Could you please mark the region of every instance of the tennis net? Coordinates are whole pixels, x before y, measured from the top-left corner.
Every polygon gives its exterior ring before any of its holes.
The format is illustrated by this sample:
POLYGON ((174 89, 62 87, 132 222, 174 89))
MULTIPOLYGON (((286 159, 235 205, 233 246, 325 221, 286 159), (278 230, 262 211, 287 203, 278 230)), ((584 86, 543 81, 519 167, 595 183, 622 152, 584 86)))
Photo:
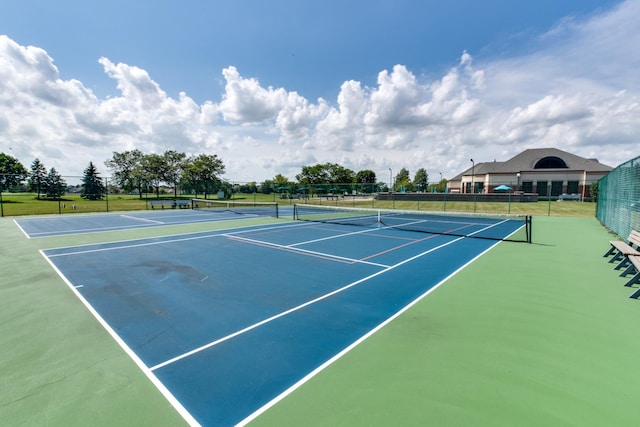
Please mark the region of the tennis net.
POLYGON ((278 202, 252 202, 244 201, 222 200, 196 199, 191 200, 192 209, 233 212, 239 214, 261 216, 268 216, 278 218, 278 202))
POLYGON ((355 208, 315 205, 295 204, 293 217, 297 220, 368 227, 399 229, 409 231, 497 240, 524 242, 531 243, 532 217, 528 215, 471 213, 459 212, 440 212, 388 209, 355 208))

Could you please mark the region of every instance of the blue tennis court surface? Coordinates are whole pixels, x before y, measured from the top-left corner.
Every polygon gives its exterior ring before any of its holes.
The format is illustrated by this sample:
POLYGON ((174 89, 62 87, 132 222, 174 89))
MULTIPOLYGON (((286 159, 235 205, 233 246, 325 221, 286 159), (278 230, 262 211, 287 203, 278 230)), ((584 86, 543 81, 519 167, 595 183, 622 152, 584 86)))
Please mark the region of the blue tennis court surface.
POLYGON ((222 221, 233 219, 250 218, 255 216, 238 214, 230 211, 188 210, 135 211, 124 213, 84 214, 28 218, 18 219, 14 221, 27 237, 33 238, 85 233, 124 230, 138 228, 143 228, 203 222, 222 221))
POLYGON ((189 422, 204 425, 233 425, 246 422, 319 369, 441 283, 452 274, 497 243, 489 240, 401 231, 379 227, 360 227, 300 222, 286 222, 274 225, 124 242, 45 250, 44 255, 72 289, 189 422))

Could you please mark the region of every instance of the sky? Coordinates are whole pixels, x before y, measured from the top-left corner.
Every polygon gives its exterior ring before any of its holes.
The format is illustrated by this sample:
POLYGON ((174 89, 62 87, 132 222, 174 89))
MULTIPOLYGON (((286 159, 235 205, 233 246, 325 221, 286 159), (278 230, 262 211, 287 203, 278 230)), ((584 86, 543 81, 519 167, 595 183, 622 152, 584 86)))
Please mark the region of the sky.
POLYGON ((104 163, 116 152, 138 149, 147 154, 176 150, 190 155, 215 154, 226 164, 225 179, 234 182, 261 182, 280 174, 294 181, 304 166, 330 162, 358 171, 373 170, 381 182, 404 167, 412 178, 419 167, 427 170, 430 183, 455 176, 476 163, 507 160, 527 148, 558 148, 614 167, 640 153, 640 1, 550 0, 517 3, 512 0, 326 0, 320 3, 291 0, 191 0, 173 1, 24 0, 4 3, 0 17, 0 151, 17 158, 27 169, 35 158, 66 176, 79 176, 91 161, 105 177, 110 175, 104 163))

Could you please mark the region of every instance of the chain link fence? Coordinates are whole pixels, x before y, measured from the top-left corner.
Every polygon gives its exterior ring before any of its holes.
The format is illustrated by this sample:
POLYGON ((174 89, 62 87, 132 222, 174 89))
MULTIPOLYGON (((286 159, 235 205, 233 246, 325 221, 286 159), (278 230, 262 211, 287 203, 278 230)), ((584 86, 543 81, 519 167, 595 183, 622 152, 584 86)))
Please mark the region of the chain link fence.
POLYGON ((618 166, 599 181, 596 214, 597 219, 606 227, 622 238, 626 240, 632 230, 640 230, 640 157, 637 157, 618 166))
POLYGON ((595 215, 595 203, 580 201, 564 201, 540 200, 536 197, 511 190, 505 192, 484 194, 448 192, 443 185, 433 184, 425 191, 391 191, 386 183, 331 183, 307 184, 292 182, 281 184, 274 181, 248 182, 221 180, 204 193, 188 186, 179 184, 176 188, 163 184, 153 187, 147 186, 132 192, 125 191, 114 184, 113 177, 103 178, 105 192, 92 198, 83 193, 82 176, 62 176, 58 188, 63 187, 62 192, 41 188, 39 192, 27 178, 9 179, 14 177, 0 174, 2 190, 0 194, 0 216, 54 214, 68 214, 98 212, 113 212, 170 208, 183 205, 175 201, 196 198, 219 199, 258 202, 276 202, 283 206, 305 203, 352 207, 360 207, 459 212, 474 212, 539 215, 595 215), (167 202, 159 205, 158 200, 167 202))

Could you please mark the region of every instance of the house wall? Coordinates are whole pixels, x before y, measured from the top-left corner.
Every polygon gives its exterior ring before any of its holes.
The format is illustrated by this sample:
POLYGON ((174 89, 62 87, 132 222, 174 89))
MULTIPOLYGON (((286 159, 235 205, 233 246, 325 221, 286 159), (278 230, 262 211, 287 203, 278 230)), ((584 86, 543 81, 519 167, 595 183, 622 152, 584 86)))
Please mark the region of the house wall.
POLYGON ((548 182, 552 182, 552 195, 556 196, 568 192, 588 195, 589 186, 607 174, 600 172, 587 172, 583 171, 551 170, 541 170, 539 171, 527 171, 521 172, 519 178, 517 173, 475 175, 472 180, 471 175, 463 176, 461 180, 448 182, 448 187, 450 192, 466 193, 470 191, 472 181, 478 192, 483 193, 493 193, 496 186, 505 185, 512 187, 514 192, 522 191, 547 195, 548 182), (569 182, 577 183, 577 189, 569 187, 569 182))

